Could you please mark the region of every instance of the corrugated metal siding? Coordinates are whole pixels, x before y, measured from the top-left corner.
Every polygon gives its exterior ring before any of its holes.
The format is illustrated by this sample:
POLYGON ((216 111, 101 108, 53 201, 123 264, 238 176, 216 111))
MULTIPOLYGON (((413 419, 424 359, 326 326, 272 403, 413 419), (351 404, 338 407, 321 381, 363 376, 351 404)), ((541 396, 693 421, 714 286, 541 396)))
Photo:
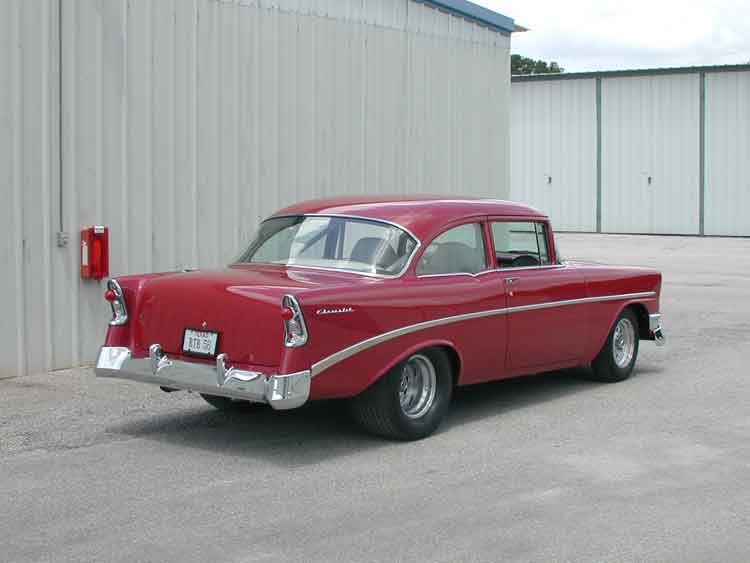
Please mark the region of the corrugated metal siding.
POLYGON ((14 207, 3 209, 14 236, 1 249, 12 269, 1 294, 13 318, 0 329, 2 375, 70 366, 93 360, 109 318, 100 283, 79 281, 78 229, 93 223, 110 226, 112 274, 225 264, 250 236, 263 216, 296 200, 338 193, 413 192, 507 196, 509 181, 509 37, 408 0, 233 0, 118 0, 62 0, 62 141, 63 219, 72 241, 66 249, 53 245, 57 213, 57 1, 0 3, 2 75, 18 78, 0 86, 2 165, 14 207))
POLYGON ((597 205, 596 188, 597 143, 596 128, 596 80, 601 81, 601 190, 602 230, 608 232, 750 236, 750 220, 744 210, 750 206, 750 73, 747 65, 724 67, 704 67, 526 77, 512 81, 512 196, 549 212, 559 230, 593 230, 592 213, 597 205), (703 223, 701 219, 701 180, 704 180, 703 223), (701 110, 705 118, 702 139, 701 110), (556 158, 564 171, 556 171, 556 158), (558 178, 564 178, 564 185, 556 185, 558 178), (701 165, 706 165, 701 179, 701 165))
POLYGON ((699 75, 690 75, 654 76, 605 79, 602 84, 602 228, 605 232, 699 234, 699 134, 700 104, 699 75))
POLYGON ((522 82, 512 84, 511 139, 511 199, 528 203, 548 213, 557 230, 596 231, 596 80, 570 80, 572 81, 522 82))
POLYGON ((706 198, 705 229, 707 235, 750 236, 750 72, 706 74, 706 198))
POLYGON ((2 317, 0 324, 0 377, 10 376, 27 371, 41 371, 51 367, 53 353, 51 291, 52 268, 51 252, 57 206, 54 194, 58 181, 58 165, 57 12, 57 2, 50 0, 4 0, 0 5, 0 198, 0 225, 4 229, 0 241, 0 310, 2 317))

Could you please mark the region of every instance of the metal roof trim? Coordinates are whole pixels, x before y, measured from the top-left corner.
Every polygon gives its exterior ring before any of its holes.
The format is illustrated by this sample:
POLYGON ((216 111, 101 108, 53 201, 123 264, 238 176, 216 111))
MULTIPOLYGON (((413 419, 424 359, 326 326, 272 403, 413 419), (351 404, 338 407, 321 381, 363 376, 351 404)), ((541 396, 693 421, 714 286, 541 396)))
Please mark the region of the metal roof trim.
POLYGON ((739 64, 735 65, 715 65, 701 66, 656 68, 582 72, 577 72, 554 74, 512 75, 511 81, 515 82, 554 81, 564 80, 647 76, 670 75, 678 74, 717 73, 750 71, 750 64, 739 64))
POLYGON ((515 24, 513 19, 499 13, 465 0, 414 0, 433 7, 465 18, 469 20, 486 26, 496 31, 507 34, 520 30, 515 24))

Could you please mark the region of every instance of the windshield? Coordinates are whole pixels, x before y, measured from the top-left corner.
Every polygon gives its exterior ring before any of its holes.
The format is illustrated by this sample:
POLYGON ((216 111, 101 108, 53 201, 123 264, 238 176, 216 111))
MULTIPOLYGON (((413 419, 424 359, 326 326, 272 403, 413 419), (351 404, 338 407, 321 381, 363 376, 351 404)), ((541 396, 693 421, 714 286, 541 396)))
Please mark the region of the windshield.
POLYGON ((396 276, 402 273, 417 245, 417 241, 405 231, 393 225, 372 220, 353 218, 317 216, 293 216, 269 219, 263 222, 255 239, 237 263, 272 264, 292 266, 315 267, 389 276, 396 276))

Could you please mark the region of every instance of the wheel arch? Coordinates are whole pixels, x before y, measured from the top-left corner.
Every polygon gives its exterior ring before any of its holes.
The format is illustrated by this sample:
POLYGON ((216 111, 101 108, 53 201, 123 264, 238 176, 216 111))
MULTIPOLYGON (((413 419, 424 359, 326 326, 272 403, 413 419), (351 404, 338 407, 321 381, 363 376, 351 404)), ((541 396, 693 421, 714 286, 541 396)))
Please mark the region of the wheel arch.
POLYGON ((642 303, 638 301, 625 302, 620 308, 619 308, 609 324, 608 330, 606 334, 608 336, 614 327, 615 324, 624 311, 631 310, 635 315, 638 323, 639 339, 641 340, 648 339, 650 333, 649 324, 649 312, 646 306, 642 303))
POLYGON ((636 317, 638 324, 639 340, 650 340, 649 317, 649 311, 645 304, 637 300, 622 303, 615 311, 607 325, 607 329, 600 334, 597 331, 592 342, 592 347, 588 349, 588 357, 590 361, 597 355, 604 345, 613 329, 617 320, 625 310, 631 310, 636 317))
POLYGON ((652 339, 651 337, 649 321, 649 311, 643 303, 635 302, 627 305, 623 310, 628 309, 632 310, 636 316, 638 322, 639 340, 648 340, 652 339))
POLYGON ((463 362, 461 354, 453 343, 447 340, 436 339, 420 342, 407 348, 401 353, 396 356, 377 372, 376 376, 370 381, 367 387, 368 388, 387 374, 389 371, 415 353, 435 348, 440 349, 446 353, 451 364, 453 383, 456 387, 459 383, 463 362))

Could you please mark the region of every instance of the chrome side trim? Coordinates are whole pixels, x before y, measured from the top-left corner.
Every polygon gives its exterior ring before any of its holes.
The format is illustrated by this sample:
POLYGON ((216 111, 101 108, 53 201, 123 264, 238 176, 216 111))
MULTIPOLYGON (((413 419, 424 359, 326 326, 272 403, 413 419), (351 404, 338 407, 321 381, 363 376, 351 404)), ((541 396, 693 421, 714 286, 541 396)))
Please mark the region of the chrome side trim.
POLYGON ((372 347, 395 338, 423 330, 457 322, 507 313, 508 309, 503 308, 460 315, 427 321, 399 328, 362 341, 329 356, 311 366, 311 373, 313 377, 336 364, 372 347))
POLYGON ((364 340, 337 352, 311 365, 311 376, 315 377, 327 369, 357 354, 384 342, 423 330, 469 320, 499 315, 558 307, 600 302, 634 299, 651 298, 656 296, 656 292, 643 292, 639 293, 625 294, 582 298, 542 303, 522 306, 501 308, 441 318, 402 327, 364 340))
POLYGON ((536 270, 559 269, 564 268, 566 264, 548 264, 550 265, 530 266, 512 268, 508 267, 483 270, 477 273, 467 273, 461 272, 419 275, 415 276, 420 279, 437 277, 458 276, 478 277, 486 274, 500 272, 502 273, 507 272, 513 272, 525 270, 536 270))
POLYGON ((309 266, 297 264, 275 264, 271 263, 267 264, 257 263, 238 263, 241 265, 253 264, 260 265, 266 265, 277 266, 285 268, 331 272, 355 275, 377 279, 388 280, 397 279, 404 274, 400 274, 397 276, 390 276, 368 272, 361 272, 353 270, 348 270, 315 266, 309 266))
POLYGON ((486 274, 498 271, 499 270, 487 269, 476 273, 458 272, 431 274, 416 275, 417 279, 421 279, 438 278, 456 276, 478 277, 486 274))
POLYGON ((656 296, 656 292, 643 292, 639 293, 624 294, 583 298, 542 303, 508 308, 509 313, 550 308, 561 306, 573 305, 598 302, 602 302, 632 299, 651 298, 656 296))

